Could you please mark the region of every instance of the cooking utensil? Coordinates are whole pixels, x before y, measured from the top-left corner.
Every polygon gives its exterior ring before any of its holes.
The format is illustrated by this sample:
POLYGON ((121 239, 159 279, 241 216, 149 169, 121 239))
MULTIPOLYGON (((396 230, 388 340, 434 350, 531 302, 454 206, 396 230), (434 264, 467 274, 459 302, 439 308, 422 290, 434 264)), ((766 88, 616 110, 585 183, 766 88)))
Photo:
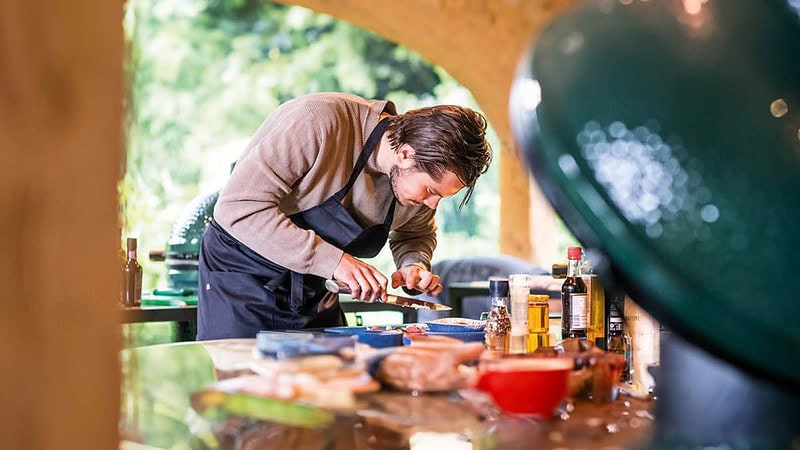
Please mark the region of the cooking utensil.
MULTIPOLYGON (((448 306, 431 302, 400 296, 392 294, 388 294, 386 300, 377 300, 382 303, 394 305, 402 307, 418 309, 425 309, 437 311, 449 311, 453 309, 448 306)), ((328 279, 325 283, 326 289, 334 293, 350 295, 352 290, 342 281, 328 279)))

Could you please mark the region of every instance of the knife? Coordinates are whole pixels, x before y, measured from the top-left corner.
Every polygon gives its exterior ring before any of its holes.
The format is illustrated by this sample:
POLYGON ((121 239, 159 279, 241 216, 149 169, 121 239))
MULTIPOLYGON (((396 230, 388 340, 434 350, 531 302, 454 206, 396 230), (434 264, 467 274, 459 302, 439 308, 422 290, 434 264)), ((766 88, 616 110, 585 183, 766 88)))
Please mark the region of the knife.
MULTIPOLYGON (((437 311, 449 311, 453 309, 448 306, 427 301, 420 300, 392 294, 388 294, 386 300, 377 299, 381 303, 394 305, 402 307, 418 309, 425 309, 437 311)), ((327 290, 333 293, 350 295, 351 291, 348 285, 342 281, 329 279, 325 281, 325 286, 327 290)))

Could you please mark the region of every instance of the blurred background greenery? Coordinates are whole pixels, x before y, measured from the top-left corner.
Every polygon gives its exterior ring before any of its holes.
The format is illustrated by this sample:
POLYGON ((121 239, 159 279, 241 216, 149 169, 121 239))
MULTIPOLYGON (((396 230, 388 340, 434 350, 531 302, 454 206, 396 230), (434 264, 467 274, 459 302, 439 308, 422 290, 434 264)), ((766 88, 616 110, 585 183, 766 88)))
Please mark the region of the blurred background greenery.
MULTIPOLYGON (((436 104, 456 104, 480 110, 470 92, 440 68, 430 64, 415 53, 360 28, 304 8, 259 0, 130 0, 125 4, 124 27, 127 50, 126 68, 129 90, 126 100, 126 166, 119 186, 122 242, 129 236, 139 239, 139 260, 144 269, 144 291, 167 287, 166 264, 147 260, 148 251, 165 248, 175 223, 188 215, 191 201, 208 195, 223 187, 232 165, 258 126, 282 102, 312 92, 336 91, 352 93, 363 97, 393 100, 400 111, 436 104)), ((489 138, 496 155, 488 173, 480 178, 470 203, 459 211, 460 196, 441 201, 436 216, 439 232, 434 260, 498 253, 499 211, 498 178, 499 142, 490 125, 489 138)), ((125 329, 140 344, 169 341, 163 324, 134 324, 125 329)), ((388 246, 371 262, 389 276, 394 269, 388 246)), ((574 239, 565 230, 558 247, 574 245, 574 239)))
MULTIPOLYGON (((259 125, 280 103, 307 93, 329 91, 349 92, 366 98, 391 99, 401 111, 434 104, 455 104, 480 109, 468 91, 440 68, 430 64, 415 53, 357 27, 300 7, 290 7, 262 0, 129 0, 125 5, 124 27, 127 50, 126 69, 129 92, 126 101, 127 161, 120 184, 122 243, 127 236, 139 238, 139 259, 144 268, 144 290, 167 286, 165 264, 147 261, 148 251, 165 248, 173 228, 193 199, 213 193, 224 185, 231 166, 259 125)), ((123 350, 122 437, 162 448, 215 448, 214 442, 184 442, 194 421, 187 416, 189 393, 214 381, 207 355, 201 346, 177 360, 172 346, 150 348, 145 358, 136 347, 123 350), (195 374, 193 379, 166 386, 160 376, 166 370, 195 374)), ((458 212, 459 197, 441 201, 437 214, 439 244, 434 260, 474 255, 498 254, 499 207, 497 171, 500 147, 495 133, 490 129, 490 142, 496 150, 494 164, 478 183, 471 202, 458 212)), ((125 348, 174 341, 178 335, 172 322, 122 325, 125 348)), ((388 275, 394 270, 388 247, 371 262, 388 275)), ((393 319, 378 318, 388 324, 393 319)))
MULTIPOLYGON (((127 106, 127 166, 120 188, 123 237, 138 236, 145 290, 166 286, 164 263, 151 263, 145 258, 149 250, 165 248, 173 224, 193 198, 221 189, 234 162, 257 127, 278 104, 307 93, 329 91, 349 92, 366 98, 391 99, 401 111, 434 104, 451 103, 479 109, 468 91, 441 69, 424 61, 419 55, 364 30, 301 7, 290 7, 260 0, 129 0, 125 18, 130 93, 127 106)), ((440 229, 436 259, 498 252, 498 229, 497 152, 490 172, 480 179, 472 201, 458 212, 459 197, 442 202, 436 216, 440 229)), ((394 270, 388 248, 372 262, 386 273, 394 270)), ((493 147, 499 148, 494 131, 490 131, 493 147)))
MULTIPOLYGON (((301 7, 287 6, 260 0, 130 0, 126 5, 124 25, 128 57, 126 63, 129 91, 127 99, 127 161, 120 187, 122 240, 131 235, 139 239, 139 259, 144 269, 144 290, 167 286, 165 263, 148 262, 147 252, 164 248, 176 223, 193 199, 211 193, 223 187, 232 165, 260 123, 281 103, 306 93, 330 91, 349 92, 366 98, 391 99, 401 111, 429 105, 448 103, 479 109, 469 92, 440 68, 429 64, 417 54, 362 29, 301 7)), ((437 259, 498 253, 498 222, 497 152, 490 171, 480 179, 471 201, 459 212, 460 196, 440 202, 436 217, 439 227, 437 259)), ((136 324, 125 326, 126 343, 140 345, 172 341, 176 335, 172 324, 136 324)), ((394 269, 388 246, 371 262, 389 275, 394 269)), ((494 149, 500 148, 492 129, 489 136, 494 149)))

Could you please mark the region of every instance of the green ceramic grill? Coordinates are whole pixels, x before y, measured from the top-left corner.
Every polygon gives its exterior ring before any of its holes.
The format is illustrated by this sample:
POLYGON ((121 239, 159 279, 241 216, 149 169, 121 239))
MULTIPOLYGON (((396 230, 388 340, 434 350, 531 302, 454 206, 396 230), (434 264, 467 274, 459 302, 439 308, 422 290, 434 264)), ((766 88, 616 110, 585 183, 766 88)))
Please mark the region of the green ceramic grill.
POLYGON ((718 0, 648 1, 599 1, 585 4, 549 25, 524 60, 512 91, 511 112, 515 138, 542 190, 577 238, 608 264, 607 274, 657 318, 702 351, 742 372, 750 384, 764 383, 780 392, 800 390, 800 253, 796 250, 800 241, 800 0, 723 1, 718 0))
POLYGON ((198 260, 201 240, 206 228, 212 219, 214 207, 219 197, 219 190, 209 194, 199 196, 192 200, 173 227, 170 238, 167 245, 166 262, 168 273, 168 286, 172 289, 184 289, 196 292, 198 284, 198 260))

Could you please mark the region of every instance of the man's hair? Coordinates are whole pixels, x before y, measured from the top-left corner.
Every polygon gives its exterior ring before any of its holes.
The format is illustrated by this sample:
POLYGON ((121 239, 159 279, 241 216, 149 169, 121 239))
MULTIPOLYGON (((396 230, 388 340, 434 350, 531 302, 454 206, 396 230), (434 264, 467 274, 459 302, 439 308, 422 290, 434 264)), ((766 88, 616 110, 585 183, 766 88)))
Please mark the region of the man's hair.
POLYGON ((451 171, 468 190, 461 203, 460 208, 470 199, 479 176, 487 171, 492 158, 492 149, 486 139, 487 122, 483 115, 471 109, 452 105, 441 105, 411 110, 403 114, 391 117, 387 130, 388 136, 392 149, 396 152, 402 144, 409 144, 415 151, 414 159, 417 167, 437 181, 441 180, 446 171, 451 171))

